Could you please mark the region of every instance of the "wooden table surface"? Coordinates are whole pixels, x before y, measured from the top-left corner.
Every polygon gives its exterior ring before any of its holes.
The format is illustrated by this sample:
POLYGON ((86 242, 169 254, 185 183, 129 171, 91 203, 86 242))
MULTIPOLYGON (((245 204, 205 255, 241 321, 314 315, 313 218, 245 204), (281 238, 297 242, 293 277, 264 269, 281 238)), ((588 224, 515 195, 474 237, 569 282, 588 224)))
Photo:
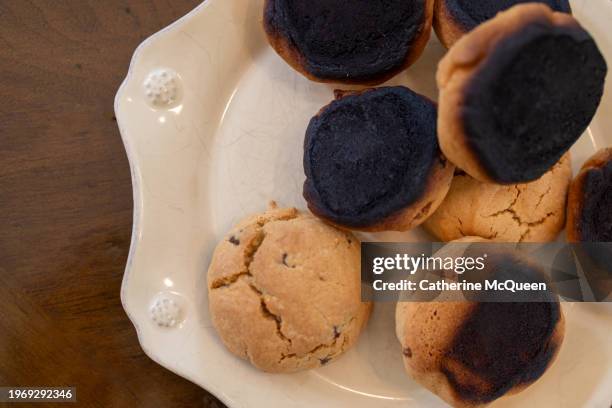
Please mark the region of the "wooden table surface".
POLYGON ((106 407, 142 407, 223 406, 204 390, 162 368, 144 355, 138 343, 135 331, 122 309, 119 292, 130 241, 132 214, 132 195, 129 167, 114 117, 113 106, 114 95, 125 75, 134 49, 144 39, 183 15, 198 4, 199 0, 0 0, 0 260, 0 385, 25 386, 76 386, 79 406, 106 407))

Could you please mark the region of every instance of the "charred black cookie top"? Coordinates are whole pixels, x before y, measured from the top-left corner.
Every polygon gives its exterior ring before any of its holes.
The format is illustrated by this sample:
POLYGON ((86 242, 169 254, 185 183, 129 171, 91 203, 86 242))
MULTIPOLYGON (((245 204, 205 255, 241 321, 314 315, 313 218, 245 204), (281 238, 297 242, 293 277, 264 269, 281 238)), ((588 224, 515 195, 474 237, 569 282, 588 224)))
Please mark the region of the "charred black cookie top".
POLYGON ((373 225, 414 202, 424 193, 430 169, 440 156, 436 130, 437 109, 434 103, 404 87, 386 87, 369 90, 357 95, 349 95, 334 101, 310 121, 305 138, 304 167, 307 178, 304 185, 304 196, 313 212, 334 222, 352 227, 365 227, 373 225))
POLYGON ((561 318, 560 306, 558 302, 505 302, 501 303, 478 303, 458 332, 445 356, 442 371, 455 391, 462 399, 476 403, 488 403, 502 396, 516 386, 528 385, 535 381, 545 372, 560 345, 553 338, 554 331, 561 318))
POLYGON ((586 242, 612 242, 612 161, 607 161, 603 167, 589 169, 585 177, 583 187, 583 197, 582 210, 579 221, 579 229, 581 241, 586 242))
POLYGON ((496 14, 519 4, 535 2, 545 4, 555 11, 571 13, 571 8, 568 0, 480 0, 476 1, 472 0, 446 0, 446 7, 454 21, 457 24, 465 31, 470 31, 478 25, 496 16, 496 14))
POLYGON ((595 42, 587 32, 578 26, 553 26, 548 23, 531 22, 497 43, 494 49, 470 79, 465 92, 462 119, 466 141, 486 171, 496 181, 502 183, 515 183, 535 180, 549 170, 575 142, 585 130, 592 119, 601 100, 607 68, 606 63, 595 42))
POLYGON ((303 58, 304 69, 311 74, 322 79, 366 81, 399 68, 403 65, 413 42, 419 35, 425 20, 425 2, 421 0, 387 0, 383 1, 359 0, 269 0, 264 11, 264 23, 270 35, 281 35, 303 58))

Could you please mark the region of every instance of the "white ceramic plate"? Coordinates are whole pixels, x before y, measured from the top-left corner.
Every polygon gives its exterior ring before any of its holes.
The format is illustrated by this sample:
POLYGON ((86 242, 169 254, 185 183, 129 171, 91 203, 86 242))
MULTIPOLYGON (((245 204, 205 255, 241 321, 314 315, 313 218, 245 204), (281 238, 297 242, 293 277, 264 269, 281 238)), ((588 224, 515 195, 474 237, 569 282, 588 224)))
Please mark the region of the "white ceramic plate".
MULTIPOLYGON (((215 244, 235 221, 250 213, 263 210, 271 198, 283 205, 305 208, 301 193, 303 179, 302 144, 306 124, 319 108, 331 101, 333 86, 310 82, 292 70, 266 44, 261 27, 262 0, 209 0, 166 29, 146 40, 135 52, 128 74, 116 97, 115 111, 131 166, 134 192, 134 220, 132 242, 121 293, 124 308, 135 326, 144 351, 159 364, 213 392, 230 407, 340 407, 436 407, 445 405, 404 375, 393 325, 394 304, 379 304, 356 348, 333 364, 313 371, 290 375, 264 375, 226 351, 211 325, 207 308, 205 272, 215 244)), ((581 407, 609 407, 612 400, 612 320, 610 309, 602 305, 577 304, 566 307, 568 325, 566 338, 558 360, 541 380, 520 395, 499 400, 494 406, 581 407)), ((590 29, 612 65, 612 3, 608 0, 573 1, 576 16, 590 29)), ((609 82, 605 99, 589 131, 573 149, 575 169, 598 147, 612 144, 612 88, 609 82)), ((444 51, 434 36, 419 63, 389 82, 406 85, 435 99, 434 67, 444 51)), ((403 234, 386 234, 373 237, 378 240, 409 240, 428 239, 419 230, 403 234)))

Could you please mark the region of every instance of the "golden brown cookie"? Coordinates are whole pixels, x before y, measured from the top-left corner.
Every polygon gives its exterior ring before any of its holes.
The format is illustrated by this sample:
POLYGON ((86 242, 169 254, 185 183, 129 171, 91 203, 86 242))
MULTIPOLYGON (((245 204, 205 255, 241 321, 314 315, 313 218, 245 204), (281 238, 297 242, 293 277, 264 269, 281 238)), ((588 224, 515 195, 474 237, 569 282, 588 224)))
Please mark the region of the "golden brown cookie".
POLYGON ((548 5, 551 9, 561 12, 571 13, 571 8, 568 0, 481 0, 477 1, 469 0, 436 0, 434 10, 434 20, 433 25, 437 35, 441 42, 445 47, 449 48, 465 34, 473 29, 480 24, 492 18, 497 14, 515 5, 527 2, 536 2, 548 5))
POLYGON ((569 242, 612 242, 612 148, 606 148, 600 150, 585 163, 580 172, 571 184, 568 198, 567 217, 567 238, 569 242))
POLYGON ((536 180, 552 167, 569 149, 587 128, 600 103, 607 69, 606 63, 594 40, 571 15, 554 11, 542 4, 525 4, 513 7, 482 24, 459 40, 440 62, 437 74, 437 81, 440 91, 438 125, 440 147, 447 158, 470 175, 481 181, 502 184, 518 184, 536 180))
POLYGON ((311 120, 307 129, 304 144, 304 169, 306 177, 303 194, 311 211, 318 216, 340 227, 364 231, 404 231, 418 226, 437 208, 448 191, 455 167, 440 154, 436 130, 437 109, 433 102, 405 87, 397 86, 368 89, 358 92, 338 92, 335 100, 323 108, 311 120))
POLYGON ((467 236, 478 236, 497 241, 508 242, 545 242, 555 240, 563 228, 565 221, 565 207, 568 188, 572 177, 571 162, 568 154, 549 171, 536 181, 524 184, 504 185, 480 182, 463 172, 457 172, 446 197, 433 215, 425 221, 424 227, 442 241, 451 241, 467 236))
MULTIPOLYGON (((484 303, 465 301, 398 302, 396 310, 396 335, 401 344, 404 366, 409 376, 454 407, 482 407, 505 395, 520 392, 541 377, 553 362, 562 344, 565 328, 564 317, 557 296, 552 294, 551 302, 502 302, 484 303)), ((479 241, 473 238, 466 238, 462 242, 479 241)))
POLYGON ((227 348, 234 354, 251 362, 256 367, 267 372, 291 372, 318 367, 328 363, 354 345, 369 316, 371 303, 361 303, 360 260, 360 243, 352 234, 338 230, 322 222, 315 217, 292 208, 286 209, 274 208, 264 213, 252 216, 242 221, 220 242, 215 250, 208 272, 209 309, 213 324, 227 348))
POLYGON ((369 0, 266 0, 264 5, 263 24, 269 43, 288 64, 313 81, 374 85, 386 81, 415 62, 420 56, 430 36, 433 14, 434 0, 394 0, 382 2, 373 2, 369 0))

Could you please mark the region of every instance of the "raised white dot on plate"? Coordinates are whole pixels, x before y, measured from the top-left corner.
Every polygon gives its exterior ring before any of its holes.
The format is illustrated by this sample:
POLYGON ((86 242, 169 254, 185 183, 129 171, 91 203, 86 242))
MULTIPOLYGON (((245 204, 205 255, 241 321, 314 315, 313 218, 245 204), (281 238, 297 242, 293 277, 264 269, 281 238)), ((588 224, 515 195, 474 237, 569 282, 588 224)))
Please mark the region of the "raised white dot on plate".
POLYGON ((179 76, 174 70, 167 68, 157 68, 150 72, 145 79, 143 85, 144 93, 149 104, 156 109, 169 109, 174 107, 180 103, 181 95, 181 82, 179 76))
POLYGON ((172 293, 163 292, 156 295, 153 299, 149 308, 150 316, 154 323, 160 327, 169 328, 175 327, 183 321, 185 317, 184 309, 181 304, 180 298, 172 293))

